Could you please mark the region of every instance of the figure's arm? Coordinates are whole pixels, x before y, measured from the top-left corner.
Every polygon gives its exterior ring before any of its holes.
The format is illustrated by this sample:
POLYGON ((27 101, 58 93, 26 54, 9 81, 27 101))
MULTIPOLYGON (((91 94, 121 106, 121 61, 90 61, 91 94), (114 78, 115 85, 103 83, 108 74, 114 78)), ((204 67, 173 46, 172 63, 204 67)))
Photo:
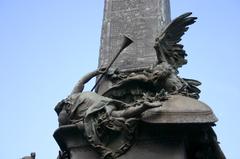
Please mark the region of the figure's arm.
POLYGON ((71 93, 72 94, 78 93, 83 91, 85 83, 86 83, 94 77, 100 74, 101 74, 105 73, 104 68, 99 68, 101 69, 98 69, 94 71, 89 73, 80 79, 73 89, 71 93))
POLYGON ((148 102, 144 101, 146 102, 143 102, 136 106, 131 106, 129 107, 124 110, 113 110, 111 113, 112 116, 115 117, 119 117, 128 118, 135 117, 139 115, 145 111, 151 108, 153 108, 158 107, 162 105, 161 102, 151 102, 153 103, 148 102))

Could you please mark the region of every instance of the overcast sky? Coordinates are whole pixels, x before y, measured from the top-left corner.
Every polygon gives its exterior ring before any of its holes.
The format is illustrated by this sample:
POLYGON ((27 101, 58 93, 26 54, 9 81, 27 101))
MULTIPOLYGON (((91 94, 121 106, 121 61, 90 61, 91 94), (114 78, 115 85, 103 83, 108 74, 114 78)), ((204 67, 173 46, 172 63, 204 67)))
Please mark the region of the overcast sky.
MULTIPOLYGON (((68 95, 76 81, 86 73, 97 68, 104 0, 88 0, 84 1, 72 0, 0 0, 0 85, 1 111, 0 120, 2 124, 0 134, 0 154, 2 159, 17 159, 33 151, 37 152, 37 159, 47 159, 56 158, 58 151, 58 146, 51 135, 58 126, 57 117, 53 109, 56 103, 68 95)), ((197 23, 193 25, 184 37, 182 42, 188 54, 189 63, 180 70, 180 76, 183 77, 196 79, 202 82, 200 100, 211 106, 219 120, 215 129, 222 148, 228 159, 239 159, 240 137, 239 119, 240 79, 239 61, 240 57, 239 51, 240 23, 239 14, 240 0, 203 0, 199 1, 171 0, 171 12, 172 18, 186 12, 192 11, 194 16, 198 17, 197 23)))

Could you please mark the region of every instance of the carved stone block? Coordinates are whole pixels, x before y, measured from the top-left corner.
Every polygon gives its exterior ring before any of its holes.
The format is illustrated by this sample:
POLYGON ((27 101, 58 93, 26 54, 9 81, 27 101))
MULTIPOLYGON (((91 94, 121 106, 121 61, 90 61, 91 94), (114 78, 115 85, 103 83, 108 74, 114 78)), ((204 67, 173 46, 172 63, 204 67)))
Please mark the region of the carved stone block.
POLYGON ((113 58, 122 41, 121 36, 123 34, 127 35, 133 39, 134 43, 125 50, 122 53, 119 57, 115 62, 113 67, 118 68, 121 70, 126 70, 136 68, 146 67, 150 66, 154 63, 156 63, 156 54, 153 47, 156 36, 160 34, 161 30, 170 22, 170 8, 168 0, 106 0, 105 3, 104 15, 101 40, 101 44, 99 60, 99 66, 106 66, 113 58))

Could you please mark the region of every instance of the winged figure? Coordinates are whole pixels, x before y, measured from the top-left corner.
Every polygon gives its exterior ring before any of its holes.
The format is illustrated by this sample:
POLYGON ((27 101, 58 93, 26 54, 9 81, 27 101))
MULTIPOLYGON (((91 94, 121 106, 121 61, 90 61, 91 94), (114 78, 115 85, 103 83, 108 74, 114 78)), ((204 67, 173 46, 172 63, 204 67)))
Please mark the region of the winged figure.
MULTIPOLYGON (((103 95, 108 96, 122 100, 131 97, 138 97, 142 98, 142 95, 148 93, 148 97, 150 92, 150 94, 155 97, 156 94, 162 94, 163 91, 169 94, 178 94, 178 93, 194 98, 198 99, 200 91, 197 87, 201 84, 199 81, 191 79, 181 78, 177 75, 178 73, 178 68, 187 63, 187 61, 185 58, 187 55, 183 49, 183 45, 179 44, 181 38, 188 29, 188 26, 194 23, 197 18, 189 16, 193 13, 188 12, 178 17, 170 23, 156 39, 154 47, 156 51, 157 57, 157 64, 153 68, 147 69, 142 72, 132 73, 128 74, 124 73, 126 78, 118 80, 120 81, 107 91, 103 95)), ((129 101, 134 101, 137 99, 129 99, 129 101)))
POLYGON ((155 46, 154 47, 156 51, 158 60, 157 64, 159 64, 163 62, 167 62, 168 63, 175 69, 177 69, 183 65, 187 63, 187 61, 185 58, 187 55, 184 50, 182 45, 178 43, 181 41, 181 38, 184 34, 189 28, 188 26, 194 23, 197 18, 195 17, 191 17, 189 16, 193 13, 189 12, 178 17, 171 22, 164 30, 159 37, 156 38, 155 46))
POLYGON ((180 85, 179 89, 183 89, 189 93, 194 93, 196 98, 200 98, 199 97, 200 90, 196 87, 201 84, 199 81, 191 79, 181 78, 177 76, 178 72, 178 68, 181 67, 187 63, 187 61, 185 58, 187 55, 184 49, 183 50, 183 45, 179 43, 182 39, 181 40, 182 37, 189 28, 189 24, 190 25, 196 22, 197 17, 191 17, 191 11, 180 16, 175 19, 168 25, 166 27, 159 37, 156 38, 154 47, 156 51, 157 57, 157 65, 163 65, 174 71, 176 75, 172 74, 172 81, 170 77, 168 81, 168 82, 171 86, 171 81, 173 85, 180 85), (167 63, 168 65, 164 64, 162 63, 167 63), (174 80, 174 76, 176 76, 175 78, 174 80))

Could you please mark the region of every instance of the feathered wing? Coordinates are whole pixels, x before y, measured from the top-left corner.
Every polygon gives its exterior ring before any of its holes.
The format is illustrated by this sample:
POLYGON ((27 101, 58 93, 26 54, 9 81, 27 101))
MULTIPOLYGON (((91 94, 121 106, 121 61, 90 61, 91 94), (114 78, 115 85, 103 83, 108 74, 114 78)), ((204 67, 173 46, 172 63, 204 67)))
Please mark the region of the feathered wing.
POLYGON ((186 54, 184 48, 183 50, 183 45, 179 44, 181 40, 181 38, 188 29, 188 26, 194 23, 197 18, 195 17, 191 17, 189 16, 193 13, 189 12, 178 17, 171 22, 164 30, 158 38, 156 38, 156 42, 154 47, 156 51, 157 54, 158 64, 162 62, 168 62, 172 67, 176 69, 187 63, 187 61, 185 58, 186 54))
POLYGON ((197 87, 201 85, 201 82, 197 81, 198 80, 190 79, 182 78, 182 80, 183 80, 187 87, 186 86, 186 90, 188 94, 188 95, 196 99, 197 99, 201 96, 198 95, 201 93, 201 90, 197 87))

